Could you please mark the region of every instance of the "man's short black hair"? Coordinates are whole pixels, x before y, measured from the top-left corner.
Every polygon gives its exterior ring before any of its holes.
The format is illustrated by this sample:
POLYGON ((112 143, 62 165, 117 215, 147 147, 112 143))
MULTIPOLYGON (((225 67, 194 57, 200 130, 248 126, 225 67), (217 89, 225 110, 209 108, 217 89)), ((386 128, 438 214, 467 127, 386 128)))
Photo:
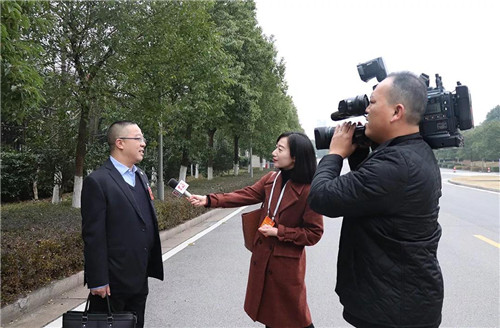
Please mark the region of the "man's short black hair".
POLYGON ((280 139, 285 137, 288 138, 288 142, 290 150, 290 156, 295 159, 294 167, 291 171, 290 179, 294 182, 304 184, 311 184, 317 165, 315 151, 311 141, 307 135, 299 132, 285 132, 278 137, 276 142, 278 143, 280 139))
POLYGON ((108 144, 110 147, 110 149, 113 149, 115 144, 116 139, 118 139, 123 131, 124 128, 130 125, 137 125, 135 122, 124 120, 120 121, 117 121, 111 124, 108 129, 107 132, 107 140, 108 144))
POLYGON ((427 104, 427 86, 422 79, 411 72, 404 71, 402 72, 397 72, 389 74, 387 78, 392 78, 392 87, 389 92, 389 97, 388 101, 393 104, 400 103, 404 105, 406 110, 406 118, 408 123, 418 125, 420 122, 422 117, 425 112, 427 104))

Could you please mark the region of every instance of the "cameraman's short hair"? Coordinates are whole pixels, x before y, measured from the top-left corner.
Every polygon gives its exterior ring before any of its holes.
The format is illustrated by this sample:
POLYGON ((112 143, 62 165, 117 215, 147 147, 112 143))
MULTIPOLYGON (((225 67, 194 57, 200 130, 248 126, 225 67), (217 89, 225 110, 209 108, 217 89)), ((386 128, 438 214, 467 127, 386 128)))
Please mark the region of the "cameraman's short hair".
POLYGON ((404 105, 406 110, 406 119, 408 123, 418 125, 420 122, 422 117, 425 112, 427 104, 427 87, 424 81, 411 72, 404 71, 402 72, 397 72, 389 74, 388 77, 392 78, 392 87, 389 92, 389 97, 388 101, 392 104, 400 103, 404 105))
POLYGON ((135 122, 122 120, 124 121, 117 121, 111 124, 107 131, 107 141, 110 148, 112 151, 114 148, 116 139, 120 137, 123 132, 124 128, 131 125, 137 125, 135 122))

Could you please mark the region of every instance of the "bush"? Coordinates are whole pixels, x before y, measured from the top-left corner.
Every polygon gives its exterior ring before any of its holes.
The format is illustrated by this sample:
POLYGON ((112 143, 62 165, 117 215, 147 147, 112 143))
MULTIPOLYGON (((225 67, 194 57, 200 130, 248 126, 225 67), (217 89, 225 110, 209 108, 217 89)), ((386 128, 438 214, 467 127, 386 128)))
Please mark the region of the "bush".
POLYGON ((208 209, 201 207, 194 207, 184 199, 170 195, 165 197, 165 201, 155 200, 154 202, 157 213, 159 230, 164 230, 172 228, 184 222, 200 215, 208 211, 208 209))
POLYGON ((2 182, 1 195, 2 201, 17 200, 25 200, 33 198, 33 182, 36 176, 36 168, 37 158, 34 154, 11 151, 1 151, 1 162, 2 182))
POLYGON ((1 251, 2 263, 1 280, 2 306, 10 303, 32 291, 37 289, 51 282, 81 271, 83 264, 80 211, 71 207, 71 203, 67 201, 61 206, 56 206, 47 201, 42 202, 27 202, 2 206, 2 230, 1 251))
MULTIPOLYGON (((20 203, 2 205, 2 224, 1 255, 2 261, 1 282, 1 306, 11 303, 33 291, 49 284, 50 282, 64 278, 83 270, 83 242, 81 236, 81 219, 80 210, 71 207, 71 198, 67 194, 61 205, 52 205, 49 200, 35 202, 31 201, 20 203)), ((202 207, 193 207, 184 198, 176 198, 168 192, 165 201, 154 200, 158 216, 159 229, 163 230, 172 228, 209 210, 202 207)), ((247 172, 243 172, 237 177, 231 176, 217 177, 212 180, 189 178, 190 191, 195 194, 206 194, 214 192, 227 192, 250 185, 269 171, 255 171, 255 175, 252 179, 247 172)))

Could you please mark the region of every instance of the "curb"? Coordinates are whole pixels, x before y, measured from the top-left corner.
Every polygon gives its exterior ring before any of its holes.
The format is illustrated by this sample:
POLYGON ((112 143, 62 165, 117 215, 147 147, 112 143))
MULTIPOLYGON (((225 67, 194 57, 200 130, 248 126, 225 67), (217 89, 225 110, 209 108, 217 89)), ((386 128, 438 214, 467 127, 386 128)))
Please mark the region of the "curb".
POLYGON ((499 193, 499 190, 497 189, 485 187, 464 183, 453 181, 452 179, 448 179, 448 182, 455 185, 464 186, 472 188, 478 189, 495 192, 499 193))
MULTIPOLYGON (((50 300, 56 298, 62 294, 82 285, 83 287, 84 279, 84 272, 80 271, 72 276, 59 280, 28 294, 26 297, 22 298, 11 304, 6 306, 0 310, 1 325, 4 325, 26 314, 31 312, 45 304, 50 300)), ((174 236, 179 233, 200 223, 212 217, 225 209, 219 208, 208 211, 197 217, 168 230, 164 230, 159 233, 161 242, 174 236)))

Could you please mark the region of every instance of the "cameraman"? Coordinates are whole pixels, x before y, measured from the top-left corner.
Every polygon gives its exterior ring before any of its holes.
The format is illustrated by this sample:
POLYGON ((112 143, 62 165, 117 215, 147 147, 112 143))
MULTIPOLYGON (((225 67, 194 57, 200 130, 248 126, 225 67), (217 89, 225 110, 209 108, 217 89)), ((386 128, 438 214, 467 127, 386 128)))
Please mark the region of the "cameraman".
POLYGON ((362 149, 351 142, 356 124, 344 123, 336 128, 330 144, 329 153, 320 161, 312 183, 308 200, 312 210, 330 217, 344 216, 341 230, 338 259, 336 291, 344 308, 343 315, 345 320, 357 327, 438 327, 440 323, 443 298, 443 279, 436 255, 441 228, 438 222, 439 200, 441 193, 441 176, 433 152, 419 133, 419 122, 426 108, 427 90, 425 83, 411 72, 392 73, 377 85, 370 98, 370 104, 367 108, 366 136, 379 146, 368 155, 368 149, 362 149), (348 156, 351 172, 340 176, 343 160, 348 156))

